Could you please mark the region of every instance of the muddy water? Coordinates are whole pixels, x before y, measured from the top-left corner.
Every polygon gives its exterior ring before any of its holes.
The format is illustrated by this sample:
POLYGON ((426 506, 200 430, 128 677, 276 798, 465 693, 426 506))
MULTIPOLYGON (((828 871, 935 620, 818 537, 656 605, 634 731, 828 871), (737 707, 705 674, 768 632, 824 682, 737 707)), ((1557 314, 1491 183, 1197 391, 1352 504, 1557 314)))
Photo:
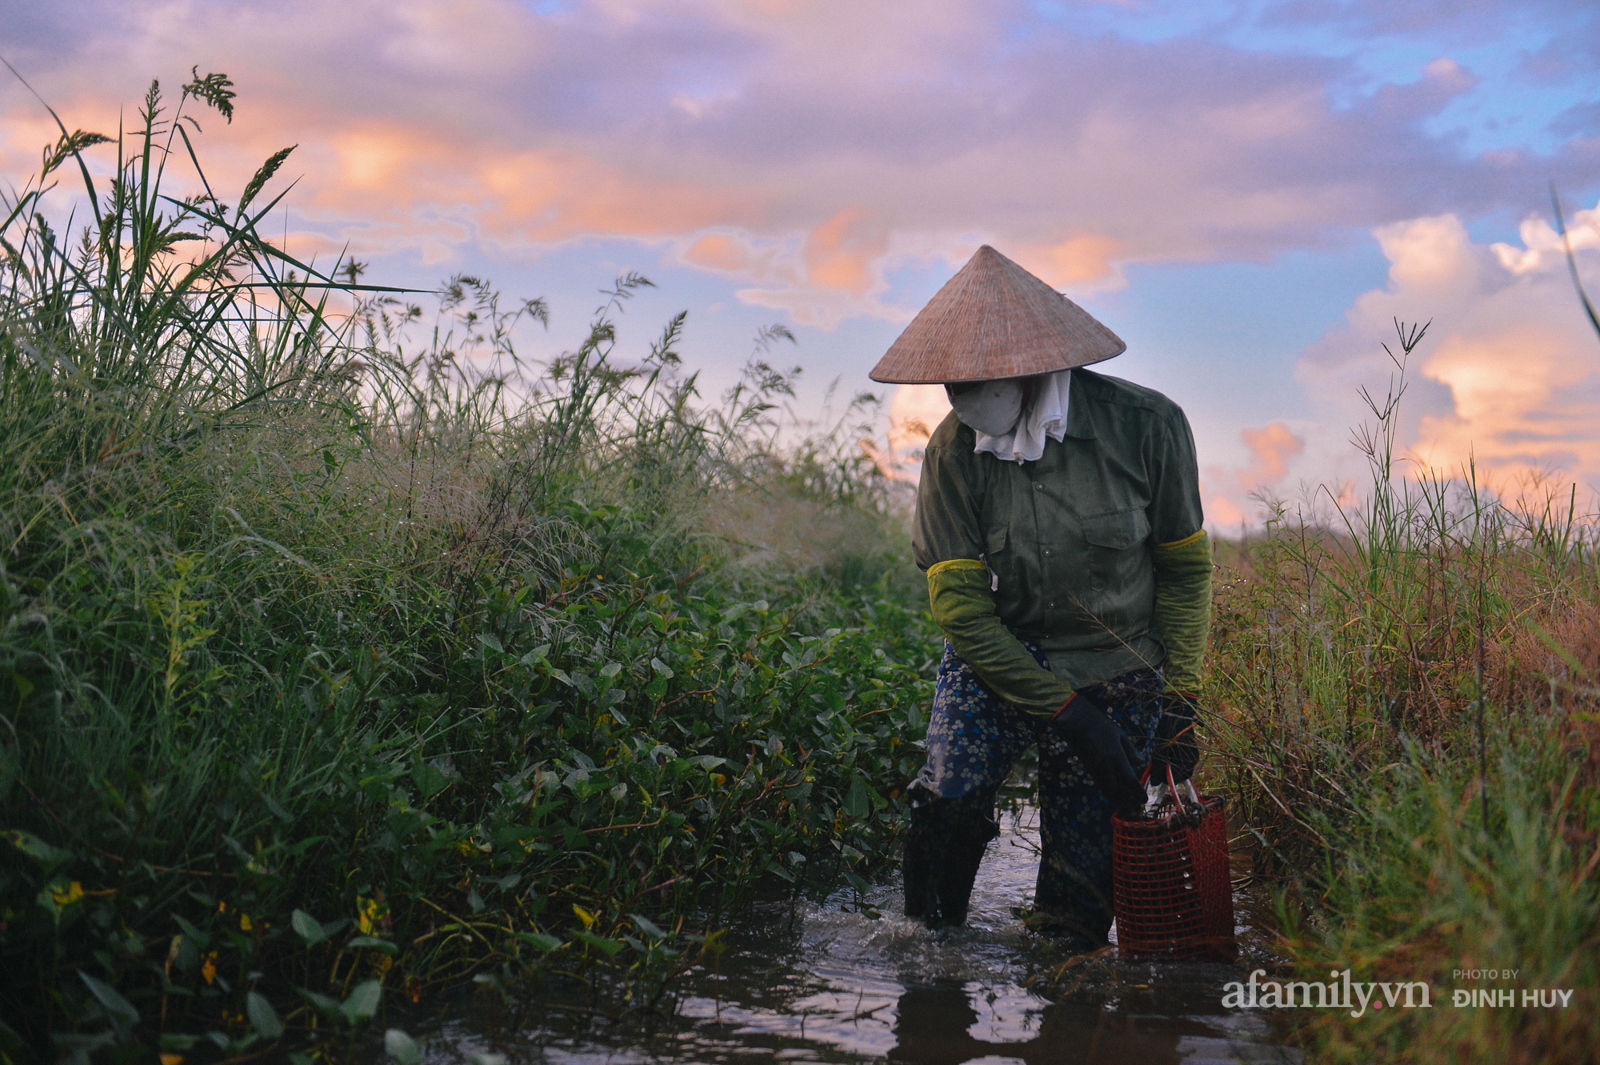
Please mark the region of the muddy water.
POLYGON ((466 1060, 483 1051, 563 1065, 648 1062, 877 1061, 955 1065, 963 1062, 1114 1063, 1299 1062, 1299 1051, 1275 1046, 1265 1016, 1222 1008, 1223 984, 1272 959, 1254 928, 1254 899, 1244 892, 1235 897, 1241 952, 1236 965, 1124 963, 1113 955, 1079 961, 1026 931, 1011 911, 1030 898, 1037 862, 1037 818, 1027 809, 1004 820, 1004 831, 990 847, 978 882, 967 928, 934 933, 898 915, 898 884, 883 884, 861 901, 844 892, 824 902, 757 906, 740 924, 717 972, 695 973, 677 1001, 673 1020, 651 1030, 612 1025, 579 1011, 551 1006, 527 1029, 507 1033, 483 1006, 467 1006, 429 1032, 429 1060, 466 1060))

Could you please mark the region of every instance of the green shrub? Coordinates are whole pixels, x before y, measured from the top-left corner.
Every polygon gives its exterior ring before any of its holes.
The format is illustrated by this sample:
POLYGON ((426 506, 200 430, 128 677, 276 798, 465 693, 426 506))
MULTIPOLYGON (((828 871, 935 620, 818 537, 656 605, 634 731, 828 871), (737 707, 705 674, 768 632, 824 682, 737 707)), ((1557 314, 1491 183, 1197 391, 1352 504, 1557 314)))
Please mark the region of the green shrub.
POLYGON ((913 771, 934 646, 923 607, 894 580, 900 517, 892 487, 838 433, 783 450, 773 444, 772 399, 790 383, 759 358, 721 405, 702 403, 677 354, 682 315, 633 366, 617 360, 615 310, 645 279, 623 277, 580 348, 540 366, 518 352, 514 339, 548 312, 538 300, 508 311, 480 278, 451 279, 431 331, 408 294, 359 284, 359 263, 322 272, 276 249, 255 227, 278 200, 260 200, 287 151, 274 156, 230 205, 200 175, 182 109, 198 101, 233 113, 226 80, 215 74, 186 86, 171 117, 155 85, 104 189, 80 161, 106 139, 64 129, 39 179, 6 205, 0 271, 0 809, 4 810, 0 911, 0 1053, 128 1060, 162 1052, 230 1056, 272 1043, 345 1046, 385 1003, 476 971, 497 984, 568 971, 637 998, 718 948, 717 927, 760 884, 861 887, 897 832, 898 790, 913 771), (718 533, 720 519, 756 498, 853 529, 850 551, 768 559, 718 533), (81 240, 55 234, 42 217, 42 189, 76 168, 86 183, 81 240), (163 195, 163 171, 179 159, 195 163, 197 196, 163 195))

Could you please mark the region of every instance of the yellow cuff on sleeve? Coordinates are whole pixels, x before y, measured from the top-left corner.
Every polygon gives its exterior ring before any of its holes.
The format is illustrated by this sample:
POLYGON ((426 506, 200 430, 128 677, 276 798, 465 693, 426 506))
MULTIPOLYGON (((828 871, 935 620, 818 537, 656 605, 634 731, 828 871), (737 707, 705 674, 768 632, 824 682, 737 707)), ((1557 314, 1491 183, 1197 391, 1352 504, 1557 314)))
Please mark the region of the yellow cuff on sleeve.
POLYGON ((1197 541, 1207 535, 1203 527, 1188 536, 1176 541, 1155 545, 1159 549, 1174 549, 1184 547, 1197 541))
POLYGON ((937 563, 929 568, 926 573, 927 577, 932 578, 941 573, 953 570, 969 569, 986 570, 985 562, 974 559, 953 559, 937 563))

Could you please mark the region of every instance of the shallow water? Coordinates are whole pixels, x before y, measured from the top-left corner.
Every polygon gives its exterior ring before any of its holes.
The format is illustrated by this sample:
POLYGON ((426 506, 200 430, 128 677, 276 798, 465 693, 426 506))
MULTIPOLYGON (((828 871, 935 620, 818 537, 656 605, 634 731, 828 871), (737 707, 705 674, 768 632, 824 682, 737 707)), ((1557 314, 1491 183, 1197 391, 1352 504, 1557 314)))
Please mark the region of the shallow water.
POLYGON ((1029 933, 1011 911, 1030 899, 1037 863, 1037 818, 1027 809, 1004 820, 1002 835, 991 844, 977 883, 967 928, 933 933, 898 915, 898 884, 877 886, 864 901, 883 915, 875 920, 848 891, 820 903, 759 905, 739 924, 716 972, 691 973, 671 1021, 650 1031, 606 1022, 580 1011, 551 1004, 535 1027, 509 1034, 500 1029, 504 1018, 481 1002, 465 1005, 428 1033, 429 1060, 460 1060, 491 1050, 516 1059, 574 1065, 599 1063, 883 1060, 944 1065, 967 1062, 1120 1063, 1300 1062, 1299 1051, 1275 1046, 1262 1013, 1222 1008, 1223 984, 1273 960, 1254 928, 1255 897, 1235 894, 1241 960, 1232 965, 1123 963, 1113 954, 1080 960, 1029 933))

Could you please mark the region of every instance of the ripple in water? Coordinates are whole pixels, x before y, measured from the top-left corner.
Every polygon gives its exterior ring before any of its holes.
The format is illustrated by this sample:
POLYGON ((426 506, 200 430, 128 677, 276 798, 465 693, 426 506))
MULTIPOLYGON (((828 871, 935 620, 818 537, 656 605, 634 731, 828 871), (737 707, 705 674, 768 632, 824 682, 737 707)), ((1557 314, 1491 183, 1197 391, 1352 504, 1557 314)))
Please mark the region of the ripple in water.
POLYGON ((717 971, 690 974, 671 1020, 652 1029, 604 1023, 577 1010, 550 1003, 535 1027, 490 1041, 487 1034, 499 1027, 481 1004, 468 1006, 435 1027, 427 1042, 429 1061, 464 1061, 489 1050, 519 1060, 581 1065, 669 1062, 741 1063, 759 1060, 850 1062, 870 1060, 937 1065, 1014 1062, 1037 1065, 1300 1062, 1299 1051, 1274 1045, 1262 1013, 1222 1009, 1223 984, 1274 961, 1249 920, 1260 901, 1244 893, 1235 898, 1241 960, 1233 965, 1121 963, 1110 950, 1100 957, 1077 958, 1027 931, 1012 911, 1030 902, 1037 864, 1037 826, 1034 811, 1026 808, 1006 822, 984 859, 966 928, 934 933, 899 915, 899 884, 877 886, 863 901, 844 891, 824 902, 759 904, 737 929, 717 971))

